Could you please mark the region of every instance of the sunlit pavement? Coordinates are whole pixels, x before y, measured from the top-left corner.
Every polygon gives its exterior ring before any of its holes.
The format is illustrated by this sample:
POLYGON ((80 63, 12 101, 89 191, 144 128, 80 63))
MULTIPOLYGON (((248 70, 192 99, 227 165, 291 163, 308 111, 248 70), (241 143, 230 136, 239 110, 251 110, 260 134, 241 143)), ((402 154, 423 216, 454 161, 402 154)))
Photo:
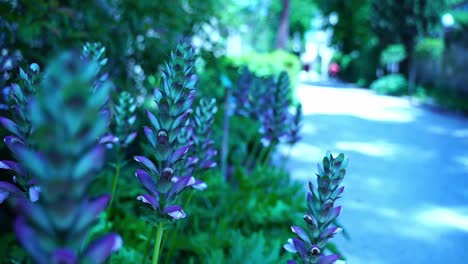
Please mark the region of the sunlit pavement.
POLYGON ((340 220, 350 236, 350 241, 340 236, 334 240, 347 258, 347 263, 379 264, 396 263, 468 263, 468 119, 452 114, 432 112, 426 109, 412 105, 408 99, 375 95, 371 91, 352 88, 322 87, 303 84, 298 87, 297 94, 302 102, 304 111, 303 140, 292 149, 289 167, 294 178, 305 182, 315 177, 316 165, 328 149, 335 154, 343 151, 350 159, 347 175, 344 180, 345 192, 339 204, 344 205, 340 220))

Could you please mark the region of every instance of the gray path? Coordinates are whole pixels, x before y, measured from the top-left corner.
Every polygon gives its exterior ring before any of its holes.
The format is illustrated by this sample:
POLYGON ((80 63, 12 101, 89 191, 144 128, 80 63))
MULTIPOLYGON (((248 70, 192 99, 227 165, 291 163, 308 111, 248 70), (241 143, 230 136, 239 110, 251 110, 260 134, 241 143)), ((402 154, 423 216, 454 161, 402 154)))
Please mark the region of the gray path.
POLYGON ((304 140, 293 149, 289 166, 294 178, 306 181, 314 175, 317 163, 328 149, 334 153, 345 152, 350 160, 347 176, 344 181, 345 192, 341 202, 343 206, 341 220, 351 237, 349 241, 340 236, 335 240, 350 264, 427 263, 468 263, 468 120, 455 115, 437 113, 411 105, 406 99, 374 95, 371 91, 348 88, 337 88, 300 85, 298 94, 303 103, 305 114, 303 132, 304 140))

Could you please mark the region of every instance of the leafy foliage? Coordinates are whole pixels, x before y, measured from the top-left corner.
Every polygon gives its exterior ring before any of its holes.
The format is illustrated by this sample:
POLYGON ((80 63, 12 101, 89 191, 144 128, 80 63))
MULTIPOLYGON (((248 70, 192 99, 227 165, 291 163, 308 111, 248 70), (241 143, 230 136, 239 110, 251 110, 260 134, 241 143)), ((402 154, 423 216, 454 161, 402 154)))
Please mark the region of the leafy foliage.
POLYGON ((382 77, 375 81, 371 84, 370 88, 380 94, 395 95, 401 95, 406 93, 408 88, 408 84, 406 79, 403 75, 399 74, 392 74, 382 77))

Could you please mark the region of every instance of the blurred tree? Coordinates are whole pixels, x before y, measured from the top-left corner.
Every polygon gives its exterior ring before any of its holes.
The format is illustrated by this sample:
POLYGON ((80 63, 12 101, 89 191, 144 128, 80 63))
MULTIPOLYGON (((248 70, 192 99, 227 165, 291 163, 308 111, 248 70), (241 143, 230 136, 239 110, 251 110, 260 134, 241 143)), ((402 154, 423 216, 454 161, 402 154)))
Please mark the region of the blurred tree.
POLYGON ((408 55, 406 59, 402 61, 401 70, 406 76, 409 72, 409 65, 417 39, 426 35, 440 24, 440 18, 446 7, 448 0, 370 0, 370 19, 372 28, 374 32, 378 37, 381 45, 383 47, 393 44, 399 43, 403 44, 408 55))
POLYGON ((279 27, 278 27, 276 39, 276 49, 286 49, 287 42, 289 37, 290 13, 290 0, 282 0, 282 6, 281 10, 279 27))
POLYGON ((330 43, 338 50, 343 61, 338 61, 342 69, 339 75, 340 78, 351 82, 361 82, 360 85, 366 85, 376 78, 376 70, 379 65, 378 39, 372 30, 369 14, 370 10, 369 0, 316 0, 324 19, 323 25, 324 29, 333 29, 333 35, 330 43), (333 16, 336 16, 337 20, 329 19, 333 16))

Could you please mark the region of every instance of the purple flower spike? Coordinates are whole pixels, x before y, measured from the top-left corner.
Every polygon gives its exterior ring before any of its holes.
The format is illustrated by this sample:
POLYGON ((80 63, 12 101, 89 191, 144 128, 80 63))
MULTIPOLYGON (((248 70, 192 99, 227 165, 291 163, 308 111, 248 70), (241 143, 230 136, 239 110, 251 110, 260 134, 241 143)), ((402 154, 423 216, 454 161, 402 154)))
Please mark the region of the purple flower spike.
POLYGON ((115 252, 121 248, 123 244, 123 240, 118 234, 114 233, 109 234, 104 236, 94 242, 85 250, 84 254, 84 258, 90 261, 90 263, 94 263, 98 264, 100 263, 104 263, 113 252, 115 252))
POLYGON ((297 262, 293 260, 289 260, 288 259, 287 264, 297 264, 297 262))
POLYGON ((326 256, 322 254, 328 240, 343 229, 333 225, 333 221, 338 217, 341 211, 342 206, 333 207, 335 202, 343 191, 345 187, 339 186, 346 172, 347 160, 343 154, 335 158, 328 152, 326 156, 323 160, 323 168, 319 164, 316 184, 309 182, 309 191, 307 194, 307 206, 310 210, 304 214, 303 219, 306 223, 307 231, 297 226, 292 226, 291 229, 299 237, 288 241, 283 247, 288 251, 299 255, 303 263, 316 264, 330 264, 335 262, 340 257, 337 255, 332 255, 326 256))
POLYGON ((78 260, 76 255, 72 250, 68 249, 56 249, 52 256, 52 263, 69 264, 74 264, 78 263, 78 260))
POLYGON ((181 207, 177 205, 172 205, 174 206, 169 206, 164 209, 163 213, 167 214, 174 219, 181 219, 186 217, 186 214, 181 207))

